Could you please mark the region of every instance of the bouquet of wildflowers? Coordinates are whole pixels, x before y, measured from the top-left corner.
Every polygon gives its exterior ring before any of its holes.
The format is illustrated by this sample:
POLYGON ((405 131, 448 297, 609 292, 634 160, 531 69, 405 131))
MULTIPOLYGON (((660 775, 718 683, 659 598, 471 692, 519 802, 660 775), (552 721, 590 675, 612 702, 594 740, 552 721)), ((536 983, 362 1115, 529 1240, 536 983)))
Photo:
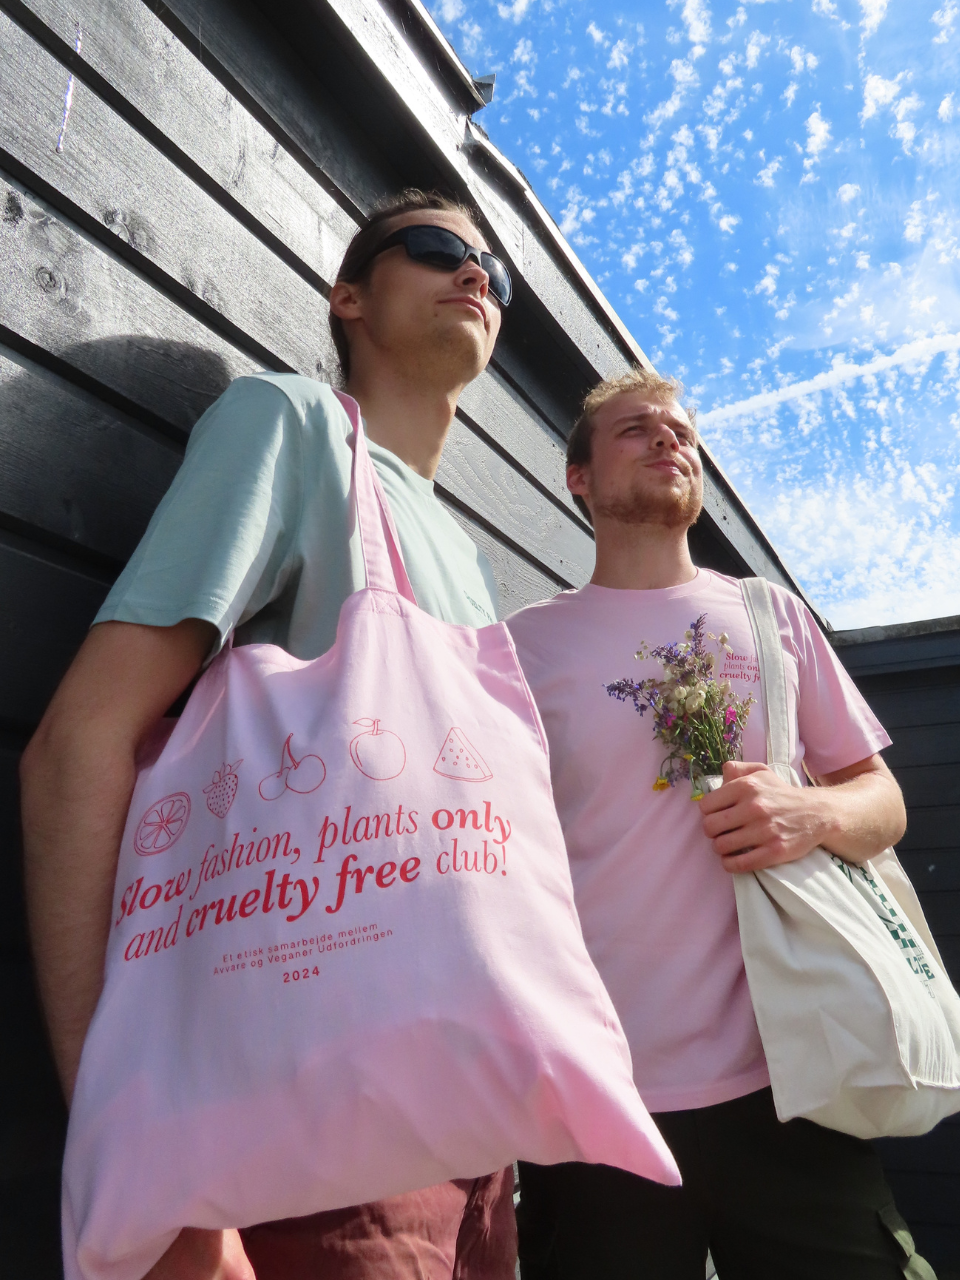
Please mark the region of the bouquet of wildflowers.
POLYGON ((663 743, 667 751, 652 789, 659 791, 675 785, 679 778, 690 778, 694 800, 702 798, 704 777, 721 774, 724 762, 741 758, 743 732, 754 698, 736 696, 728 680, 717 681, 714 671, 718 655, 707 649, 706 640, 714 640, 726 654, 732 652, 726 632, 715 636, 705 630, 706 614, 702 614, 685 633, 684 640, 650 649, 644 642, 635 655, 636 659, 656 658, 663 668, 663 679, 651 678, 638 682, 625 678, 605 686, 608 694, 623 702, 632 701, 640 716, 651 709, 654 735, 663 743))

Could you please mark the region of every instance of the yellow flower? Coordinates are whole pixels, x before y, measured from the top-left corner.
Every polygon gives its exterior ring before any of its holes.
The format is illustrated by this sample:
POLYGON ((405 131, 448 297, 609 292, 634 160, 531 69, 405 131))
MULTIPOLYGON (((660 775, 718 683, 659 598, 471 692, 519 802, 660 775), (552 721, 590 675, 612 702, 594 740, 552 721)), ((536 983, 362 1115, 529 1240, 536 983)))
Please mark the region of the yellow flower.
POLYGON ((653 791, 658 792, 668 789, 670 785, 668 780, 659 775, 653 785, 653 791))
POLYGON ((691 800, 698 801, 702 799, 704 793, 699 791, 694 791, 691 795, 691 800))
POLYGON ((684 754, 683 758, 687 761, 692 761, 693 757, 692 754, 684 754))

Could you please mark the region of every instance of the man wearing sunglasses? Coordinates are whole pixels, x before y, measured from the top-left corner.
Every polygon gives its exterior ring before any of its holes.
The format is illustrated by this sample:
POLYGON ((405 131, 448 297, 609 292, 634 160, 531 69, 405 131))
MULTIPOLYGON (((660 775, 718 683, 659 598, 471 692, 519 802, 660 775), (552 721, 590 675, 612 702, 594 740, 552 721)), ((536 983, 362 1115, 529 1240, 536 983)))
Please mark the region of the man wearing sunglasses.
MULTIPOLYGON (((350 510, 351 453, 349 419, 328 385, 295 374, 266 374, 237 379, 195 426, 182 467, 101 611, 25 754, 22 768, 27 888, 37 974, 61 1082, 70 1098, 86 1030, 99 996, 119 843, 135 778, 137 745, 233 632, 237 643, 273 643, 308 661, 330 649, 344 599, 366 584, 350 510)), ((359 402, 373 460, 397 526, 406 567, 420 607, 444 621, 479 627, 495 620, 495 585, 490 565, 434 495, 433 480, 461 392, 488 363, 511 292, 510 274, 485 243, 472 212, 440 195, 409 191, 376 213, 350 244, 330 296, 330 322, 347 392, 359 402)), ((234 1231, 185 1229, 145 1280, 447 1280, 513 1280, 516 1253, 512 1169, 362 1206, 234 1231)))

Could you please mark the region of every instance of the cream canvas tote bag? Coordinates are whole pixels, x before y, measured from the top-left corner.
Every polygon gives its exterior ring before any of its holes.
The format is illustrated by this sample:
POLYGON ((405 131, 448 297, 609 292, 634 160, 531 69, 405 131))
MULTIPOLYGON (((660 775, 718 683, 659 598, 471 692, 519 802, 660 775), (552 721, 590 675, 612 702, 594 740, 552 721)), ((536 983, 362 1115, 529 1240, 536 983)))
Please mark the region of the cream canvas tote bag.
MULTIPOLYGON (((768 1064, 777 1112, 781 1122, 799 1116, 862 1138, 923 1134, 960 1108, 960 999, 947 977, 914 892, 892 849, 862 866, 849 865, 819 847, 798 861, 734 877, 741 941, 749 987, 768 1064)), ((787 688, 779 630, 767 581, 759 578, 741 582, 758 652, 769 766, 792 785, 803 785, 790 765, 787 688)))

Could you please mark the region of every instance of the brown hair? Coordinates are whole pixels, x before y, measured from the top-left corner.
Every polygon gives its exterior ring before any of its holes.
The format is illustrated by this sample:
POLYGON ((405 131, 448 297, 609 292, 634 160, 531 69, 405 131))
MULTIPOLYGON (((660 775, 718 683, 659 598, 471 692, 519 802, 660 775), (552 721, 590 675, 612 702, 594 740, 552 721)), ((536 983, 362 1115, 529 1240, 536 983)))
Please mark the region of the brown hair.
MULTIPOLYGON (((335 280, 353 283, 363 280, 372 268, 375 251, 390 232, 389 221, 399 215, 416 210, 447 212, 460 214, 479 228, 480 215, 476 209, 434 190, 426 192, 416 188, 407 188, 395 196, 386 198, 376 205, 366 224, 356 232, 346 250, 335 280)), ((344 379, 350 376, 350 350, 343 321, 330 310, 329 327, 338 356, 341 372, 344 379)))
MULTIPOLYGON (((675 378, 665 378, 651 369, 638 366, 618 377, 602 381, 589 391, 582 404, 581 413, 568 437, 566 455, 567 465, 585 466, 590 462, 592 455, 593 416, 604 404, 622 394, 639 391, 664 399, 671 399, 679 403, 684 392, 683 384, 675 378)), ((587 519, 591 519, 587 505, 579 495, 572 495, 575 505, 587 519)), ((696 410, 688 407, 685 412, 695 426, 696 410)))

